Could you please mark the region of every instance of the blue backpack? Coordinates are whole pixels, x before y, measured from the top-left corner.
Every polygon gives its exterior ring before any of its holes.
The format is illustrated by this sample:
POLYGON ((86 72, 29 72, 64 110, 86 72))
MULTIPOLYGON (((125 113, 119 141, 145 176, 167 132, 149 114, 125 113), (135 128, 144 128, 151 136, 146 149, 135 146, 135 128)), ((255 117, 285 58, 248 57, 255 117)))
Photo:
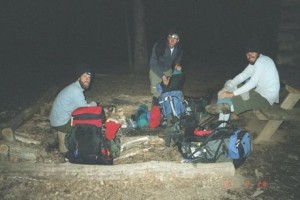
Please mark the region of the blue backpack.
POLYGON ((250 154, 251 150, 251 139, 249 133, 240 129, 238 129, 230 136, 228 148, 228 155, 233 161, 233 163, 235 167, 239 167, 246 159, 250 154))
POLYGON ((179 118, 179 116, 183 114, 185 111, 184 101, 183 98, 182 89, 184 81, 184 74, 180 71, 174 69, 171 77, 170 78, 168 85, 164 85, 163 83, 158 84, 157 86, 157 90, 161 93, 159 102, 162 109, 162 113, 164 117, 167 117, 170 113, 174 116, 179 118))
POLYGON ((164 117, 166 117, 170 114, 173 114, 173 116, 178 117, 184 113, 185 112, 185 108, 182 95, 182 92, 177 90, 178 91, 172 91, 166 92, 161 94, 160 99, 160 106, 162 109, 162 113, 164 117))

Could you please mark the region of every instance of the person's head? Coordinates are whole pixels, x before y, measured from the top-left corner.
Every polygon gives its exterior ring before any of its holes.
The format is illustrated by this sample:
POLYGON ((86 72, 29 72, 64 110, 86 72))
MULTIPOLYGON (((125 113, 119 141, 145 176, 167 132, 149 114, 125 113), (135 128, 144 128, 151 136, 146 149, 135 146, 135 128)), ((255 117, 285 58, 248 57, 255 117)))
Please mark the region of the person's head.
POLYGON ((261 50, 259 45, 257 41, 253 39, 250 39, 245 47, 245 51, 246 57, 248 61, 251 65, 254 65, 260 54, 261 50))
POLYGON ((180 35, 179 31, 174 30, 176 29, 173 29, 169 30, 167 38, 167 40, 169 48, 171 48, 175 47, 177 43, 178 43, 180 39, 180 35))
POLYGON ((82 65, 80 65, 77 70, 77 78, 80 84, 83 89, 88 89, 90 85, 92 76, 92 72, 88 65, 84 64, 82 65))

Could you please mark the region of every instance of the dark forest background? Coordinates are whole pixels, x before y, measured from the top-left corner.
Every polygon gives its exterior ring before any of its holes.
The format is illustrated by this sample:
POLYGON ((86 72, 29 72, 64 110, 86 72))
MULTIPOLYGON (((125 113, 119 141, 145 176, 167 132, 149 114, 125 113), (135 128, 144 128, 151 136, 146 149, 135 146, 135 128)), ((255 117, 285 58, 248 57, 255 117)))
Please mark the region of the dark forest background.
MULTIPOLYGON (((1 17, 0 47, 1 97, 0 111, 19 108, 30 103, 45 90, 53 85, 64 83, 71 80, 75 65, 79 63, 86 63, 91 64, 97 73, 108 73, 131 72, 128 63, 128 49, 127 30, 133 42, 134 38, 133 0, 68 1, 28 0, 20 1, 16 0, 0 1, 1 17), (129 29, 125 28, 127 19, 129 29)), ((169 28, 174 27, 182 31, 181 41, 184 47, 184 65, 197 67, 206 66, 213 63, 225 67, 245 64, 243 48, 246 40, 254 36, 261 40, 264 53, 275 59, 277 48, 276 38, 278 30, 280 13, 280 0, 253 0, 249 1, 227 0, 150 0, 144 1, 146 40, 148 53, 155 42, 165 37, 169 28)))

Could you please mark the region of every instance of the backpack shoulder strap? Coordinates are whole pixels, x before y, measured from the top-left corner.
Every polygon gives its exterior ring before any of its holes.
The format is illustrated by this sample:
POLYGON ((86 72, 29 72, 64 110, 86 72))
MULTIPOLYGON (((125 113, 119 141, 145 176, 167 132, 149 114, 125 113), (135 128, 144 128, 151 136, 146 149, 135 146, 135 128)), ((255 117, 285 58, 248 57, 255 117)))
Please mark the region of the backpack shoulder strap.
POLYGON ((243 146, 241 142, 244 136, 247 132, 243 130, 239 129, 237 133, 237 139, 235 143, 236 146, 238 150, 239 154, 241 158, 244 157, 245 152, 243 146))

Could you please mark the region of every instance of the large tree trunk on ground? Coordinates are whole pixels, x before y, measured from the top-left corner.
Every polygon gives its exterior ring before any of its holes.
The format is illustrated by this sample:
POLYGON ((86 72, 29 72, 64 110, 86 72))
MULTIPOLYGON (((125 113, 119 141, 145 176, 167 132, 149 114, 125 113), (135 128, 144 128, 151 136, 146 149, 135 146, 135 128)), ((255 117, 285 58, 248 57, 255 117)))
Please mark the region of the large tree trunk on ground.
POLYGON ((10 128, 14 131, 28 120, 32 118, 34 114, 42 112, 41 111, 41 107, 46 103, 54 99, 55 95, 58 91, 58 88, 54 87, 52 88, 51 88, 36 102, 30 107, 24 110, 15 117, 9 121, 10 122, 4 124, 0 124, 0 129, 6 128, 10 128))
POLYGON ((118 165, 107 166, 103 165, 102 166, 96 165, 82 165, 66 163, 64 164, 53 164, 21 163, 17 164, 1 163, 0 168, 0 173, 2 174, 18 176, 31 176, 37 178, 61 179, 61 176, 64 175, 64 179, 71 178, 90 178, 102 180, 123 180, 127 178, 143 178, 150 175, 159 179, 166 180, 176 178, 186 178, 209 177, 213 176, 218 177, 224 176, 226 177, 235 175, 235 168, 231 162, 203 164, 185 164, 170 162, 151 161, 142 163, 118 165))
POLYGON ((134 38, 134 62, 133 73, 136 74, 141 74, 148 73, 148 64, 147 66, 148 61, 147 48, 146 40, 145 23, 145 16, 144 5, 142 0, 134 0, 134 6, 133 4, 134 10, 134 24, 135 26, 134 31, 135 29, 134 38))

